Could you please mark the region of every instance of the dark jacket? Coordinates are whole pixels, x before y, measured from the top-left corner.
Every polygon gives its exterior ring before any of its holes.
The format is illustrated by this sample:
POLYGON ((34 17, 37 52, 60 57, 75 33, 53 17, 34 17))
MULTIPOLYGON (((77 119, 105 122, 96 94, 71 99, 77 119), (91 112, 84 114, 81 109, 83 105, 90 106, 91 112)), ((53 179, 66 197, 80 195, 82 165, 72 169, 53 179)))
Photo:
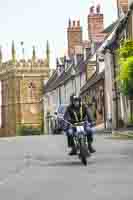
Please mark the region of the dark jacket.
POLYGON ((64 119, 73 124, 81 121, 89 121, 87 122, 91 123, 93 122, 93 118, 91 112, 91 110, 86 105, 82 104, 81 107, 82 105, 82 120, 81 117, 80 107, 79 109, 75 109, 73 105, 68 106, 65 113, 64 118, 64 119), (78 119, 78 122, 77 120, 74 113, 75 112, 78 119))

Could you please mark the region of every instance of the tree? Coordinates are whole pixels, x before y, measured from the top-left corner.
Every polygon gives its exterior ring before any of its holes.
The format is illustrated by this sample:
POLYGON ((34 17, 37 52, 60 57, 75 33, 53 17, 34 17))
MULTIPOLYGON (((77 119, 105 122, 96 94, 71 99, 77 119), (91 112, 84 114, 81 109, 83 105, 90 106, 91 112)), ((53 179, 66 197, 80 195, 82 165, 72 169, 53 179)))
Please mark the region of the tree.
MULTIPOLYGON (((133 99, 133 40, 125 40, 121 45, 120 49, 118 50, 119 60, 120 68, 118 78, 120 89, 120 90, 124 95, 129 97, 130 101, 131 100, 133 99)), ((131 121, 132 119, 132 103, 131 101, 131 121)))

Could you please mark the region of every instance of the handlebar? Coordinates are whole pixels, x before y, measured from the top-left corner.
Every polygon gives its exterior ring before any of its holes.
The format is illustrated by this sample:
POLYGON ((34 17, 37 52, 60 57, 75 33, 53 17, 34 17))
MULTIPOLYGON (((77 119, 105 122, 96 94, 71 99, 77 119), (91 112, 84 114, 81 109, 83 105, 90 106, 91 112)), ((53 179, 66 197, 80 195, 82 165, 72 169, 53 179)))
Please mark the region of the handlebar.
MULTIPOLYGON (((58 118, 62 120, 66 123, 72 126, 72 127, 79 126, 77 125, 82 126, 83 126, 86 121, 84 121, 76 123, 73 124, 66 120, 62 117, 56 116, 58 115, 54 115, 52 116, 58 118)), ((96 125, 96 122, 91 122, 93 123, 88 123, 91 127, 91 125, 94 126, 96 125)))

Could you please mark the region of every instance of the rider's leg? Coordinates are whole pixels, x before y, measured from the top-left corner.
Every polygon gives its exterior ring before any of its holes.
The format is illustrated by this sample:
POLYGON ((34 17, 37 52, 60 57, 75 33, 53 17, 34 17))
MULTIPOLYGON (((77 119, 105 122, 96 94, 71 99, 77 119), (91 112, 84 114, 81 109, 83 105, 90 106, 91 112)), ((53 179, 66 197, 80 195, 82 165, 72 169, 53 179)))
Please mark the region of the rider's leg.
POLYGON ((69 128, 67 132, 67 137, 70 139, 68 139, 69 141, 69 145, 68 146, 72 148, 69 154, 70 155, 76 155, 77 153, 77 152, 74 141, 73 136, 74 130, 71 128, 69 128))
POLYGON ((67 141, 68 147, 69 147, 73 146, 71 144, 71 138, 67 133, 67 141))
POLYGON ((92 147, 93 139, 94 129, 88 126, 89 127, 86 127, 87 136, 88 148, 90 152, 90 153, 94 153, 97 151, 92 147))

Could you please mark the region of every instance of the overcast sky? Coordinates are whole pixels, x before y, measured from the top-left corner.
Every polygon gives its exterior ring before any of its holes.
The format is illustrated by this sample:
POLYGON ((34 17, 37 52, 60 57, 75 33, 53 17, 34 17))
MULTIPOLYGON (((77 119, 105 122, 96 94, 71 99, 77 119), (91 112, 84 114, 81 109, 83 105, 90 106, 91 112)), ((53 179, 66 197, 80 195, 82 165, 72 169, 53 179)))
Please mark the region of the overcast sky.
POLYGON ((89 12, 89 8, 93 3, 100 2, 103 11, 105 16, 105 27, 109 24, 116 19, 116 0, 63 0, 0 0, 0 44, 3 49, 3 54, 4 59, 10 58, 11 50, 11 43, 14 39, 18 57, 21 57, 21 47, 20 42, 24 40, 25 53, 26 57, 30 57, 32 53, 32 46, 35 45, 38 57, 45 57, 46 40, 49 40, 51 53, 51 63, 53 67, 57 56, 63 56, 66 50, 67 46, 67 36, 66 32, 68 23, 68 19, 76 20, 80 19, 83 27, 84 35, 84 39, 87 39, 87 16, 89 12))

